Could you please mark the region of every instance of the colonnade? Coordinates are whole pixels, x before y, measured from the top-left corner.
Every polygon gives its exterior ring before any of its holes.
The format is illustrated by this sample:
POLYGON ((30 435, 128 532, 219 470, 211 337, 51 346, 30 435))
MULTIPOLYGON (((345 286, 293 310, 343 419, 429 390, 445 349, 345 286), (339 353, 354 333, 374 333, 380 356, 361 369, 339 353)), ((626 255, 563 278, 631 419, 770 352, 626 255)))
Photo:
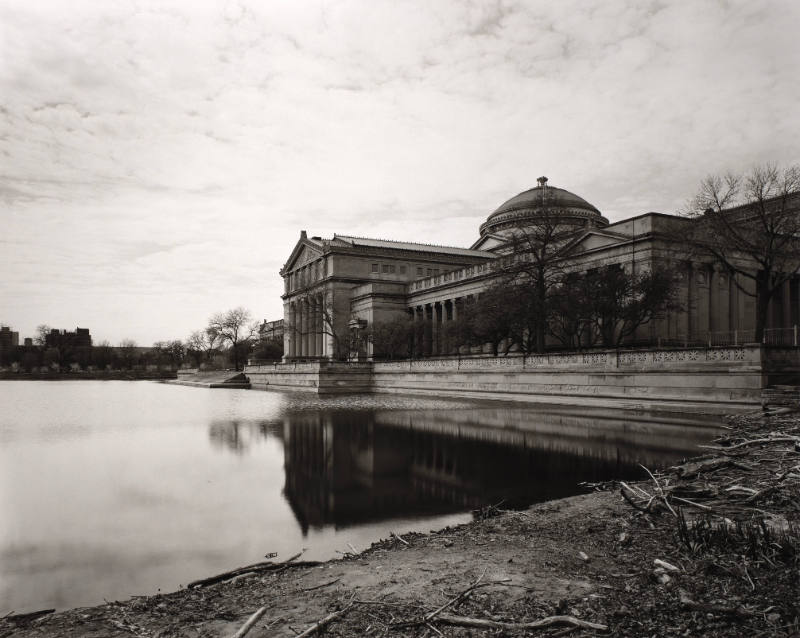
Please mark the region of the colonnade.
POLYGON ((330 332, 330 317, 326 318, 325 307, 325 294, 307 296, 292 302, 286 307, 285 314, 287 320, 285 346, 285 355, 291 358, 298 357, 328 357, 332 355, 333 348, 328 337, 330 332))
POLYGON ((456 345, 447 333, 446 324, 456 321, 463 310, 463 306, 466 298, 458 297, 414 306, 408 309, 408 313, 412 316, 415 324, 413 349, 415 356, 420 357, 452 354, 455 349, 456 345))

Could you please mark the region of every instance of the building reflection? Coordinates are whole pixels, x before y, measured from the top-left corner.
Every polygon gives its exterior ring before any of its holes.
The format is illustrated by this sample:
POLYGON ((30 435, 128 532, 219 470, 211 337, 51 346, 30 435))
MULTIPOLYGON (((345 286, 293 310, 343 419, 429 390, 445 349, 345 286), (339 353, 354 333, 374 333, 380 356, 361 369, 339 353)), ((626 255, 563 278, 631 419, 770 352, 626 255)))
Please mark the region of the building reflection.
POLYGON ((523 507, 539 501, 581 493, 580 482, 642 476, 640 463, 650 468, 660 467, 697 452, 696 446, 716 435, 715 422, 692 420, 673 415, 596 410, 582 413, 550 411, 544 412, 529 408, 494 408, 456 411, 433 410, 360 412, 338 411, 287 414, 283 421, 286 484, 284 492, 305 534, 309 527, 342 526, 384 519, 464 511, 504 500, 506 507, 523 507))

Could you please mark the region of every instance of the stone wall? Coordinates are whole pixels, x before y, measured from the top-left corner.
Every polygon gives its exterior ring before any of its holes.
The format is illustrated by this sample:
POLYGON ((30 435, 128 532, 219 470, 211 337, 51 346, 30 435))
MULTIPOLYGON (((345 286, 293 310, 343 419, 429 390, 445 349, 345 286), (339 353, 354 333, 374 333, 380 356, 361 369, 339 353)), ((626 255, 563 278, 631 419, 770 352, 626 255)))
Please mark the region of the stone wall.
POLYGON ((765 380, 760 347, 667 350, 614 351, 509 357, 486 357, 463 359, 433 359, 414 361, 375 363, 373 373, 373 392, 429 393, 567 403, 612 404, 622 402, 632 405, 673 404, 713 404, 741 407, 758 405, 765 380))
POLYGON ((368 363, 350 363, 319 361, 315 362, 281 363, 264 365, 246 366, 244 371, 254 389, 299 390, 311 391, 320 394, 345 394, 371 391, 372 381, 372 365, 368 363))
POLYGON ((624 403, 630 406, 685 405, 740 409, 759 405, 761 392, 772 372, 789 369, 797 363, 797 352, 781 352, 770 358, 768 349, 753 345, 723 348, 613 351, 498 357, 443 358, 366 363, 317 362, 246 367, 245 371, 254 388, 296 389, 313 391, 321 394, 363 392, 426 394, 577 404, 612 405, 624 403))

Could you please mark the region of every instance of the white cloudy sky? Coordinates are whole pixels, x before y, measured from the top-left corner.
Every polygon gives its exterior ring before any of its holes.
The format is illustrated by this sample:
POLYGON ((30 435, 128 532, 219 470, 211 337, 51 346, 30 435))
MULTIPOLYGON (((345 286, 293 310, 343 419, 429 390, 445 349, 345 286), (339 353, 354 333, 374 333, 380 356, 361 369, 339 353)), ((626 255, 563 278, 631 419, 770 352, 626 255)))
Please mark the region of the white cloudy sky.
POLYGON ((797 163, 800 95, 800 3, 794 1, 542 1, 404 0, 200 2, 0 0, 0 321, 30 337, 39 322, 62 328, 89 327, 96 341, 132 338, 144 346, 161 339, 183 338, 215 312, 244 304, 260 319, 281 317, 279 270, 303 228, 311 235, 351 234, 467 246, 477 237, 477 227, 500 202, 534 185, 539 175, 586 198, 613 220, 651 210, 673 212, 691 195, 704 175, 768 161, 797 163))

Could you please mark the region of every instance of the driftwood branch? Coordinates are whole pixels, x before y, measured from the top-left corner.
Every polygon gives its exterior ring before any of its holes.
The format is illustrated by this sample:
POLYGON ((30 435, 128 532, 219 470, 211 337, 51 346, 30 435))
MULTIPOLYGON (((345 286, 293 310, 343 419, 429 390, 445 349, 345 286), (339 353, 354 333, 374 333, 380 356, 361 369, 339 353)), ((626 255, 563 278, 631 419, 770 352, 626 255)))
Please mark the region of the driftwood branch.
POLYGON ((681 589, 679 592, 680 602, 683 607, 690 610, 716 614, 731 615, 741 617, 751 617, 757 614, 741 606, 733 607, 729 607, 717 605, 702 603, 697 602, 690 598, 687 592, 681 589))
POLYGON ((354 605, 353 599, 351 602, 341 609, 330 614, 322 619, 306 630, 299 634, 297 634, 295 638, 307 638, 336 619, 348 612, 354 605))
POLYGON ((16 614, 12 612, 2 617, 2 619, 17 624, 31 621, 55 612, 55 609, 46 609, 32 612, 16 614))
POLYGON ((403 543, 405 546, 409 546, 409 543, 399 535, 394 532, 391 532, 391 536, 403 543))
POLYGON ((317 566, 321 563, 318 561, 298 561, 295 559, 303 553, 290 557, 287 561, 276 563, 269 561, 264 561, 225 572, 206 578, 194 581, 187 584, 187 588, 192 588, 203 587, 233 579, 248 573, 260 573, 274 571, 282 571, 291 567, 306 567, 317 566))
POLYGON ((747 446, 768 443, 776 443, 785 442, 800 443, 800 438, 793 436, 781 436, 779 437, 763 438, 744 441, 740 443, 726 447, 712 446, 698 446, 707 449, 724 452, 738 449, 747 446))
POLYGON ((252 628, 264 614, 267 610, 267 606, 263 606, 251 615, 245 623, 231 638, 243 638, 252 628))
POLYGON ((505 622, 445 614, 441 614, 436 618, 436 622, 450 625, 475 628, 488 629, 523 630, 538 629, 558 625, 567 625, 577 628, 590 629, 604 631, 608 629, 607 625, 586 621, 570 616, 551 616, 536 621, 519 623, 505 622))

